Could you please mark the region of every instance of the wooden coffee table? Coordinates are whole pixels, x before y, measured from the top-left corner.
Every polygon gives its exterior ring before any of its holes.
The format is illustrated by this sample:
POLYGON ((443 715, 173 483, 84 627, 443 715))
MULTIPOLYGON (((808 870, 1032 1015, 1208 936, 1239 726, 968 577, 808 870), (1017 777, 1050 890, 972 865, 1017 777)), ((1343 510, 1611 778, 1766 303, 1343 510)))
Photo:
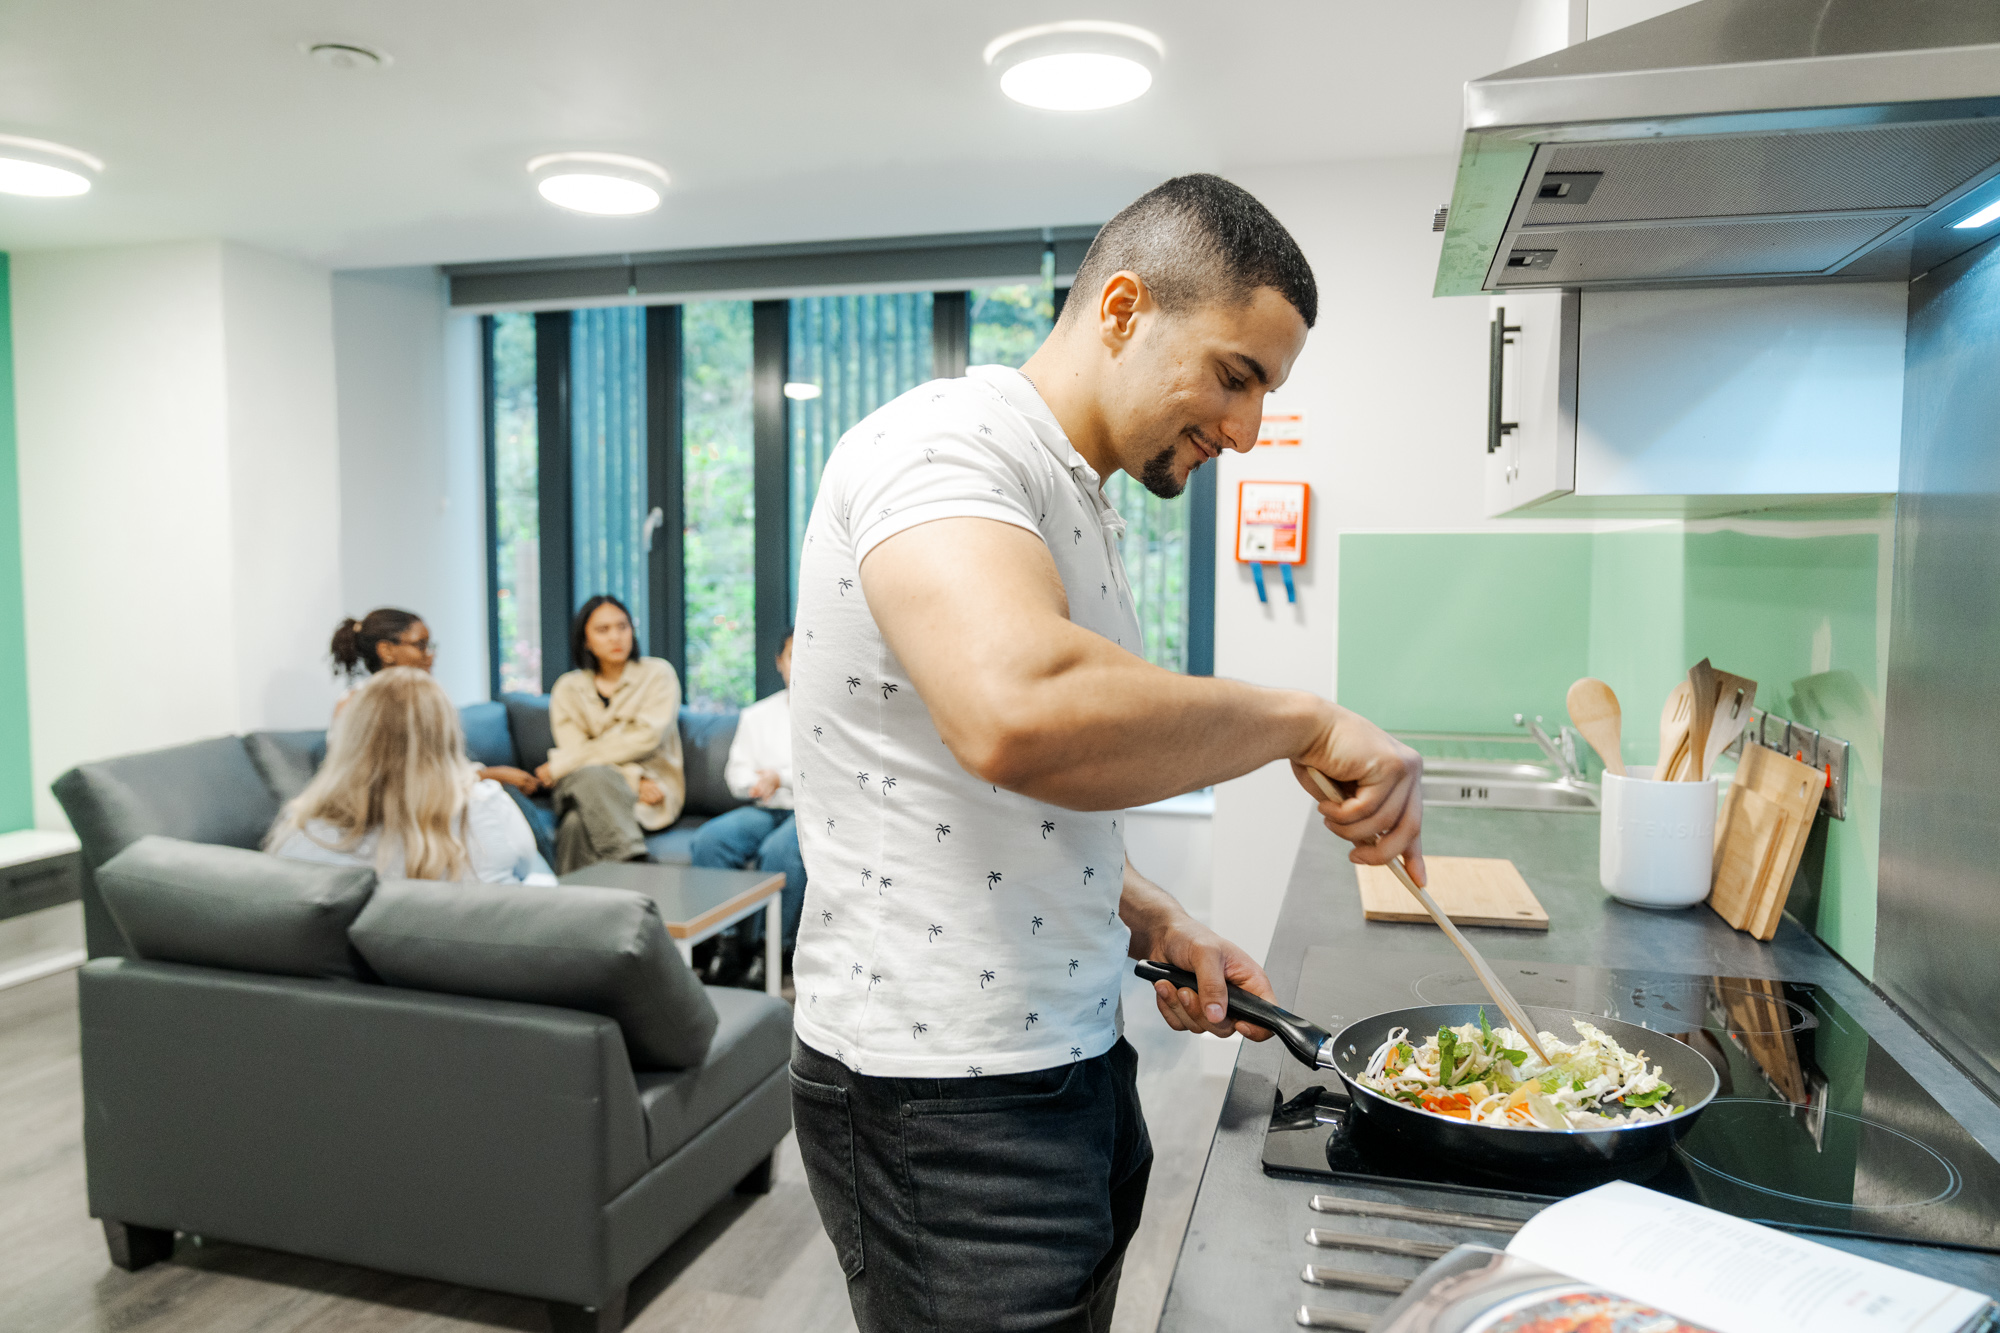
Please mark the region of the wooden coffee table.
POLYGON ((608 862, 590 866, 560 877, 562 884, 630 889, 654 898, 667 931, 684 960, 691 963, 693 946, 761 910, 765 912, 766 991, 774 996, 781 993, 782 890, 785 882, 784 874, 757 870, 730 870, 644 862, 608 862))

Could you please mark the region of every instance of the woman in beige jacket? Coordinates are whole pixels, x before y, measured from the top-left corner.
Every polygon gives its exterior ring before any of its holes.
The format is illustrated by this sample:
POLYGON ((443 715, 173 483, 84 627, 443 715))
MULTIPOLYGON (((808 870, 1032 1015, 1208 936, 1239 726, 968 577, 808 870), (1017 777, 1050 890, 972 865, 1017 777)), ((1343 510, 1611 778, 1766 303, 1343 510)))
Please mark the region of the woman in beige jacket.
POLYGON ((638 860, 646 857, 645 832, 664 829, 677 820, 685 800, 685 779, 678 725, 681 686, 671 664, 662 659, 634 656, 634 632, 627 608, 616 598, 600 594, 587 600, 572 624, 571 649, 576 668, 558 678, 551 691, 550 718, 555 745, 535 776, 552 787, 558 824, 556 869, 560 875, 599 861, 638 860))

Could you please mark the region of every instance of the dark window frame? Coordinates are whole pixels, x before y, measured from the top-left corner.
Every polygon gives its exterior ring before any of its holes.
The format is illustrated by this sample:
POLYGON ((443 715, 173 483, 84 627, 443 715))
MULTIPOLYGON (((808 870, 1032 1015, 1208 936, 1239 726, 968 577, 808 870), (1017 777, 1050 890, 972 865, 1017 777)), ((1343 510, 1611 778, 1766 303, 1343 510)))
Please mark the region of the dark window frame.
MULTIPOLYGON (((792 615, 789 539, 789 402, 782 391, 789 366, 789 298, 753 302, 753 452, 756 696, 762 698, 782 686, 774 662, 792 615)), ((646 306, 648 507, 663 512, 649 562, 648 653, 667 659, 684 678, 686 669, 686 602, 684 532, 683 347, 680 304, 646 306)), ((540 621, 543 690, 568 668, 568 629, 576 599, 571 531, 570 310, 536 312, 540 621)), ((1197 470, 1189 486, 1188 675, 1213 675, 1217 476, 1211 465, 1197 470)), ((498 600, 498 522, 492 314, 481 316, 486 521, 487 623, 490 693, 500 698, 501 658, 498 600)), ((970 300, 966 289, 933 292, 933 374, 954 378, 964 373, 970 346, 970 300)), ((1056 318, 1060 318, 1070 287, 1061 282, 1053 293, 1056 318)), ((1072 243, 1080 258, 1085 239, 1072 243)))

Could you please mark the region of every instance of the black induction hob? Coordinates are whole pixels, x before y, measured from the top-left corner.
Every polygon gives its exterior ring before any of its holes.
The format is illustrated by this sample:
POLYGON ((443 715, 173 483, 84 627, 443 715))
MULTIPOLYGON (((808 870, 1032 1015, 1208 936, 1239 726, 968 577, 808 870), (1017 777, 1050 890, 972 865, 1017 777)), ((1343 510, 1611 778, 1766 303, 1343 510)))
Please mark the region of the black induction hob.
MULTIPOLYGON (((1491 960, 1521 1002, 1616 1017, 1680 1037, 1705 1055, 1720 1073, 1721 1092, 1674 1151, 1623 1177, 1740 1217, 1789 1227, 2000 1252, 2000 1165, 1824 989, 1803 983, 1491 960)), ((1468 1173, 1448 1162, 1411 1160, 1376 1148, 1363 1116, 1345 1117, 1339 1079, 1329 1071, 1310 1071, 1287 1057, 1262 1158, 1269 1173, 1420 1184, 1520 1198, 1559 1198, 1603 1182, 1599 1179, 1503 1181, 1468 1173)), ((1294 1009, 1335 1033, 1347 1022, 1412 1003, 1478 1003, 1488 999, 1471 970, 1454 957, 1343 952, 1321 947, 1308 950, 1294 1009)))

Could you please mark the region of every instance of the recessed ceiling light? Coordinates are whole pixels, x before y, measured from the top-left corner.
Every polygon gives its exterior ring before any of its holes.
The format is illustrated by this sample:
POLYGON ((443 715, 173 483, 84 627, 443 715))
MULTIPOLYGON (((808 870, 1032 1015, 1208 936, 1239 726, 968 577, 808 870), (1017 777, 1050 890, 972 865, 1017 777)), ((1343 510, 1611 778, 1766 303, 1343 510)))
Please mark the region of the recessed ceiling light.
POLYGON ((1127 24, 1089 20, 1070 20, 1019 29, 996 38, 984 49, 984 62, 998 72, 1002 91, 1015 101, 1040 109, 1075 111, 1103 109, 1135 100, 1150 88, 1155 70, 1165 54, 1164 42, 1152 32, 1127 24))
POLYGON ((95 176, 103 171, 105 165, 94 156, 47 141, 0 134, 0 193, 32 197, 71 197, 87 193, 92 187, 95 176))
POLYGON ((1983 227, 2000 218, 2000 201, 1996 201, 1952 225, 1954 229, 1975 229, 1983 227))
POLYGON ((650 161, 619 154, 592 152, 568 152, 538 156, 526 165, 536 181, 538 192, 549 202, 572 211, 601 216, 626 216, 647 213, 658 207, 662 189, 670 182, 666 171, 650 161))
POLYGON ((383 51, 349 43, 324 42, 302 46, 305 53, 318 63, 333 69, 345 71, 370 71, 385 68, 393 63, 393 57, 383 51))
POLYGON ((805 401, 820 398, 823 389, 819 384, 808 382, 786 382, 783 386, 784 396, 792 400, 805 401))

